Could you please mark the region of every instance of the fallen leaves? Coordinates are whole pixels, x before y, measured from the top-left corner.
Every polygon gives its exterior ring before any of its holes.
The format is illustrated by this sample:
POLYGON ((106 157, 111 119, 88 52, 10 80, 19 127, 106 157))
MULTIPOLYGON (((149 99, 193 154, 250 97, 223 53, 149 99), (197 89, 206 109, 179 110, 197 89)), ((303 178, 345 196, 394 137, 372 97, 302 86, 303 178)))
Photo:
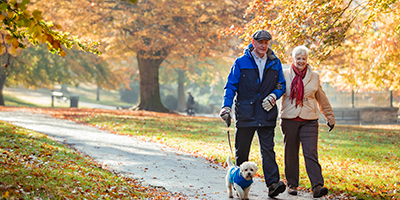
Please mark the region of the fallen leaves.
MULTIPOLYGON (((353 196, 363 199, 399 199, 400 195, 398 179, 400 181, 400 154, 399 150, 400 142, 400 126, 396 125, 390 126, 340 126, 336 127, 335 134, 327 134, 325 128, 320 127, 319 148, 320 162, 322 166, 325 184, 330 190, 330 194, 336 196, 331 198, 345 199, 353 196)), ((219 119, 215 119, 199 117, 189 117, 171 114, 137 111, 114 111, 95 109, 39 109, 25 108, 33 112, 48 113, 56 117, 72 120, 80 123, 110 131, 116 134, 123 134, 135 137, 140 140, 151 141, 163 144, 167 147, 172 147, 197 157, 203 157, 214 165, 209 165, 217 170, 218 166, 226 167, 226 157, 230 156, 225 127, 219 119)), ((284 160, 282 136, 278 127, 276 131, 275 144, 276 160, 282 172, 284 160)), ((305 190, 310 190, 310 182, 306 173, 303 156, 300 150, 300 189, 305 190)), ((254 161, 261 167, 258 138, 255 136, 250 155, 250 160, 254 161)), ((43 153, 37 153, 33 159, 42 159, 54 156, 43 153)), ((0 152, 4 156, 12 154, 11 150, 0 152)), ((20 108, 12 108, 6 107, 1 109, 11 110, 20 108)), ((16 140, 8 145, 16 146, 16 140)), ((257 177, 263 177, 261 169, 257 177)), ((18 132, 21 130, 16 128, 11 131, 18 132)), ((233 145, 235 137, 231 137, 233 145)), ((44 145, 45 149, 52 145, 44 145)), ((281 178, 284 178, 284 173, 281 178)))
POLYGON ((129 178, 113 173, 102 168, 101 165, 94 162, 89 157, 82 155, 78 152, 70 149, 66 146, 49 139, 44 135, 2 122, 0 125, 0 162, 2 167, 0 169, 0 187, 1 197, 7 199, 52 199, 56 198, 81 199, 142 199, 146 198, 157 199, 181 198, 178 196, 157 188, 142 186, 137 180, 129 178))

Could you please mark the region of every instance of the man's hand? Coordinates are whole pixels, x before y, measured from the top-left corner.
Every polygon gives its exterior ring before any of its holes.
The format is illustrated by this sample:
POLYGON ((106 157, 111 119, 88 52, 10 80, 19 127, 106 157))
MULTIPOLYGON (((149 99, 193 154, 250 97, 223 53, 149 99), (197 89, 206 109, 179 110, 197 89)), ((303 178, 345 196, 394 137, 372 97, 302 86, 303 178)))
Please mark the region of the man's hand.
POLYGON ((269 94, 263 101, 262 106, 264 109, 265 110, 268 112, 275 106, 276 102, 276 95, 273 93, 269 94))
POLYGON ((335 124, 331 125, 330 126, 329 121, 327 124, 329 128, 328 132, 329 132, 334 128, 335 124))
POLYGON ((231 111, 231 108, 227 107, 223 107, 220 112, 220 114, 219 114, 222 120, 226 121, 230 115, 231 111))

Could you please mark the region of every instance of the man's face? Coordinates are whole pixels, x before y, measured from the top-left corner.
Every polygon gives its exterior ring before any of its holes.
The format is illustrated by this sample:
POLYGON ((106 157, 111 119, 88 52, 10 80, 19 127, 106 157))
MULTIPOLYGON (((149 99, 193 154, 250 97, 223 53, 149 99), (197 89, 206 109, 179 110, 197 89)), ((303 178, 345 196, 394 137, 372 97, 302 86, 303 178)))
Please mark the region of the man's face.
POLYGON ((258 41, 254 40, 253 41, 254 50, 257 55, 257 56, 262 57, 264 56, 268 49, 269 44, 269 40, 262 40, 258 41))

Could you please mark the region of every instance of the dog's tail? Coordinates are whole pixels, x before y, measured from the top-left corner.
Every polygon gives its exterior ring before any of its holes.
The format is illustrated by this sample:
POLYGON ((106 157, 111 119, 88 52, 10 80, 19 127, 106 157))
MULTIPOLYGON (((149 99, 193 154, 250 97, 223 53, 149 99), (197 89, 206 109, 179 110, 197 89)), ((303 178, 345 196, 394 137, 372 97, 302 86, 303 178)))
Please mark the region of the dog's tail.
POLYGON ((226 161, 228 165, 228 168, 235 166, 232 162, 231 158, 232 157, 228 156, 227 161, 226 161))

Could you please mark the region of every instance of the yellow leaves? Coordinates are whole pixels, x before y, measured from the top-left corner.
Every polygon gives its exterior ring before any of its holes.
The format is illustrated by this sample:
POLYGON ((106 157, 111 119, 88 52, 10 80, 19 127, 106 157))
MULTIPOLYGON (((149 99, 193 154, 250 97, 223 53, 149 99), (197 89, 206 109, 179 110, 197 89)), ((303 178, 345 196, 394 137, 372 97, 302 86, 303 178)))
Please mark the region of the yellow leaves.
POLYGON ((58 50, 59 49, 61 49, 61 43, 57 40, 53 40, 53 42, 51 44, 53 47, 54 48, 58 50))
POLYGON ((10 35, 6 35, 5 38, 9 44, 10 43, 13 41, 11 41, 13 37, 10 35))
POLYGON ((18 38, 12 38, 11 43, 13 48, 18 48, 19 44, 18 40, 16 39, 18 38))
POLYGON ((49 34, 44 33, 41 38, 41 42, 44 43, 46 42, 49 36, 47 35, 49 34))
MULTIPOLYGON (((16 53, 16 49, 18 48, 20 44, 17 38, 14 37, 10 35, 6 35, 5 38, 7 42, 7 43, 11 45, 12 49, 13 52, 16 53)), ((0 43, 0 54, 2 51, 2 46, 0 43)))
POLYGON ((9 10, 7 14, 8 16, 8 18, 12 18, 14 16, 14 12, 11 10, 9 10))
POLYGON ((205 14, 204 14, 198 19, 200 23, 201 21, 202 23, 207 22, 209 17, 205 14))
POLYGON ((22 10, 26 10, 26 4, 29 4, 30 2, 30 0, 24 0, 20 3, 22 4, 19 4, 19 5, 21 9, 22 10))
POLYGON ((3 21, 6 17, 7 16, 1 15, 0 16, 0 21, 3 21))
POLYGON ((33 26, 35 27, 33 33, 33 37, 38 39, 39 40, 41 39, 42 33, 42 27, 38 25, 35 25, 37 26, 33 26))
POLYGON ((45 33, 46 39, 51 45, 53 43, 54 39, 52 35, 46 34, 45 33))
POLYGON ((34 11, 33 11, 32 15, 35 20, 42 20, 43 19, 42 16, 42 11, 36 10, 34 11))
POLYGON ((9 195, 9 192, 7 191, 2 195, 2 199, 3 198, 7 199, 9 195))
POLYGON ((59 54, 60 56, 65 57, 66 56, 66 52, 62 50, 59 54))
POLYGON ((54 27, 57 29, 61 29, 62 27, 62 26, 58 24, 54 24, 54 27))

